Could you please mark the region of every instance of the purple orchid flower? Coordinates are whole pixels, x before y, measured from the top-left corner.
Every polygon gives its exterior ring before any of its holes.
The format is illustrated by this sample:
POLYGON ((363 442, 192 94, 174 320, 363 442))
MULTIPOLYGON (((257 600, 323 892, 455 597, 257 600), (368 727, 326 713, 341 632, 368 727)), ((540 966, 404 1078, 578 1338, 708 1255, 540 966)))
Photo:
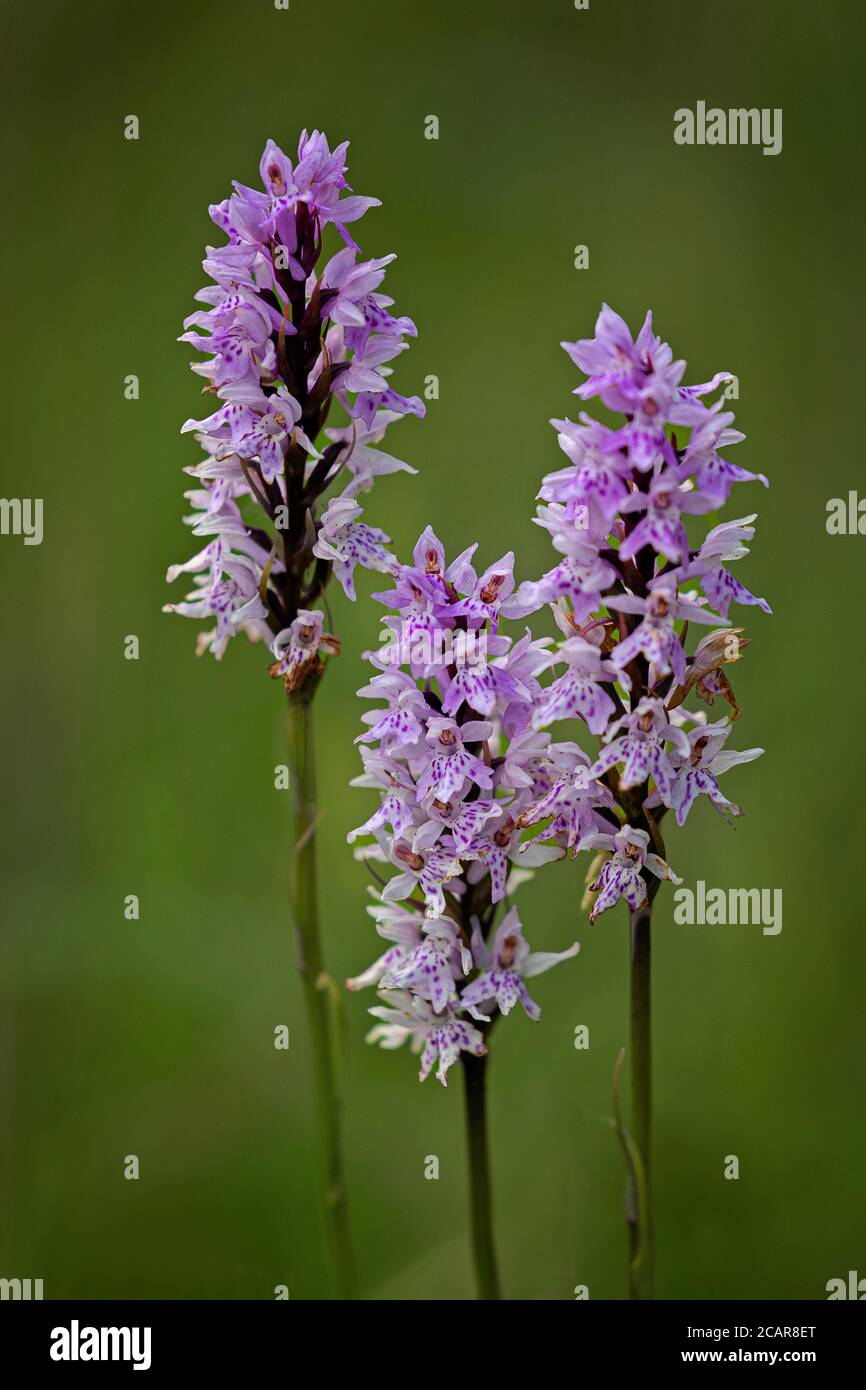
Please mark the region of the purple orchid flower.
POLYGON ((600 734, 605 731, 616 708, 614 701, 602 687, 604 683, 611 685, 622 679, 630 685, 629 678, 610 662, 604 660, 598 648, 583 637, 575 636, 562 643, 557 652, 550 655, 549 662, 551 666, 565 661, 567 671, 542 693, 532 716, 532 729, 542 729, 559 720, 578 716, 584 720, 591 733, 600 734))
POLYGON ((772 611, 766 600, 755 596, 724 568, 724 563, 740 559, 749 553, 748 548, 743 542, 754 538, 754 528, 751 524, 757 517, 753 515, 720 524, 708 533, 697 553, 690 563, 676 572, 677 582, 683 582, 691 578, 699 578, 709 603, 716 608, 723 619, 727 618, 731 602, 760 607, 768 615, 772 611))
POLYGON ((628 637, 618 644, 611 658, 612 666, 622 671, 641 653, 652 664, 657 678, 673 672, 679 682, 685 678, 686 658, 682 643, 674 627, 677 620, 712 625, 723 621, 719 615, 698 604, 679 597, 675 579, 668 575, 663 575, 649 583, 646 599, 631 595, 617 595, 605 597, 606 607, 618 611, 642 615, 642 622, 628 637))
POLYGON ((332 562, 334 574, 347 596, 354 601, 355 595, 354 572, 358 563, 368 569, 392 573, 396 567, 396 560, 385 547, 390 539, 384 532, 359 521, 363 509, 350 498, 342 496, 331 499, 321 521, 317 540, 312 549, 313 555, 332 562))
POLYGON ((615 721, 608 730, 609 741, 591 766, 590 775, 595 778, 622 762, 623 768, 619 778, 619 786, 623 791, 639 786, 652 775, 664 803, 669 806, 674 769, 664 744, 668 741, 686 755, 689 750, 688 740, 683 730, 669 722, 664 704, 657 698, 644 696, 632 712, 615 721), (628 731, 619 737, 613 737, 622 726, 628 731))
POLYGON ((524 936, 517 909, 511 909, 504 917, 494 936, 491 949, 486 948, 477 920, 473 929, 472 950, 475 963, 479 970, 478 976, 461 991, 460 1004, 476 1019, 489 1023, 489 1015, 481 1011, 481 1006, 495 1002, 500 1012, 506 1016, 518 1001, 532 1022, 541 1019, 541 1009, 530 996, 524 980, 544 973, 560 962, 574 957, 580 949, 577 942, 563 952, 531 952, 524 936))
POLYGON ((487 1050, 479 1030, 449 1009, 438 1015, 429 1003, 420 997, 406 992, 393 992, 389 1004, 373 1007, 368 1012, 383 1021, 369 1032, 367 1040, 389 1049, 397 1048, 409 1040, 413 1051, 421 1053, 420 1081, 425 1080, 438 1060, 437 1079, 447 1088, 447 1074, 463 1050, 477 1057, 485 1055, 487 1050))
POLYGON ((383 974, 380 984, 382 990, 396 989, 410 991, 418 997, 429 1002, 437 1015, 443 1013, 451 1001, 456 998, 455 979, 461 972, 464 976, 472 967, 472 954, 462 942, 455 924, 447 918, 425 920, 421 941, 400 961, 383 974))
POLYGON ((483 721, 470 721, 461 726, 452 718, 444 717, 428 718, 426 741, 434 751, 417 782, 418 793, 421 799, 431 794, 445 802, 459 793, 467 780, 480 788, 492 788, 493 774, 488 765, 466 749, 466 743, 483 743, 492 735, 492 725, 483 721))
POLYGON ((644 868, 660 879, 667 879, 677 884, 683 882, 662 858, 648 850, 649 834, 643 829, 626 825, 614 834, 599 832, 586 836, 583 848, 595 848, 610 852, 612 857, 604 862, 591 889, 597 894, 589 919, 592 923, 605 911, 612 907, 623 897, 633 911, 647 901, 647 887, 641 872, 644 868))
MULTIPOLYGON (((682 828, 695 801, 703 793, 722 813, 727 812, 736 817, 742 814, 741 808, 726 798, 719 788, 717 778, 732 767, 753 761, 764 754, 764 748, 754 748, 738 752, 723 749, 733 727, 727 719, 712 725, 697 725, 686 734, 691 748, 688 756, 673 751, 671 758, 675 771, 669 804, 674 811, 677 823, 682 828)), ((659 804, 660 798, 657 794, 649 800, 650 805, 659 804)))

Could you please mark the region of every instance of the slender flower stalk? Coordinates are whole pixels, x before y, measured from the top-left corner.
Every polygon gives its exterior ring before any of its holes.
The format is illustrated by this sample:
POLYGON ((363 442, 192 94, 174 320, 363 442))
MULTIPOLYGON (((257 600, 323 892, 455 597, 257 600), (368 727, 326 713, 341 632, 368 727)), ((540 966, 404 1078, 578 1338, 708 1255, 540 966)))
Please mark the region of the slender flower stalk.
POLYGON ((479 1297, 484 1300, 499 1300, 501 1296, 493 1227, 493 1203, 486 1110, 488 1057, 463 1053, 462 1058, 465 1092, 466 1129, 470 1186, 470 1205, 473 1254, 479 1297))
POLYGON ((351 1300, 357 1294, 341 1139, 342 1101, 339 1079, 338 1041, 332 1019, 333 997, 324 967, 319 926, 316 854, 317 803, 313 730, 312 692, 302 689, 288 695, 288 750, 292 800, 293 844, 290 872, 290 909, 297 942, 297 960, 304 994, 315 1077, 317 1116, 324 1162, 324 1198, 326 1218, 340 1297, 351 1300))
POLYGON ((640 1202, 628 1203, 630 1248, 629 1289, 632 1300, 652 1298, 654 1250, 652 1231, 651 1177, 652 1088, 651 1041, 651 906, 650 902, 630 913, 629 955, 630 959, 630 1038, 632 1117, 632 1135, 642 1164, 643 1226, 640 1221, 640 1202))
POLYGON ((355 1286, 341 1145, 341 1114, 333 984, 325 970, 317 899, 315 837, 319 817, 314 768, 313 697, 340 641, 325 630, 320 604, 332 573, 352 600, 356 566, 395 573, 387 535, 363 521, 358 496, 368 492, 377 476, 414 469, 379 448, 390 425, 405 414, 424 415, 422 401, 397 394, 390 383, 391 365, 417 331, 411 320, 391 314, 392 301, 379 290, 391 256, 365 261, 347 228, 379 200, 352 195, 345 178, 346 143, 331 151, 324 134, 302 132, 296 162, 269 140, 260 161, 261 190, 235 183, 232 195, 209 212, 227 242, 207 249, 203 266, 212 281, 195 296, 204 307, 188 317, 182 339, 208 358, 192 365, 218 409, 183 426, 198 442, 205 457, 185 470, 194 480, 187 523, 204 545, 192 559, 169 569, 167 579, 192 574, 194 590, 165 610, 216 624, 199 637, 197 649, 221 659, 231 638, 241 633, 272 648, 271 676, 282 680, 288 699, 288 766, 293 809, 290 902, 308 1020, 324 1169, 325 1209, 340 1295, 351 1298, 355 1286), (335 240, 338 249, 323 260, 325 239, 335 240))

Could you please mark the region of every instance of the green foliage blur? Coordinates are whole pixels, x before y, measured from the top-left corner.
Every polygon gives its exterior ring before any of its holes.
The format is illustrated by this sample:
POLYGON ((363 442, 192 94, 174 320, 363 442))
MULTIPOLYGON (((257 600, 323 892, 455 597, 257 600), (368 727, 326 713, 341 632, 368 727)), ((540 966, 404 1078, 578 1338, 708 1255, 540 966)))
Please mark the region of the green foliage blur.
MULTIPOLYGON (((421 333, 397 366, 395 384, 411 393, 436 373, 441 389, 425 420, 396 424, 388 445, 420 471, 379 482, 368 511, 404 555, 429 520, 452 552, 477 538, 483 564, 514 547, 521 578, 540 574, 551 554, 532 518, 540 476, 563 463, 548 418, 577 412, 577 375, 558 343, 590 334, 604 299, 638 326, 647 307, 696 382, 725 367, 739 376, 737 462, 771 476, 771 490, 743 485, 724 515, 759 514, 754 551, 737 572, 775 611, 738 610, 753 644, 731 677, 744 711, 732 745, 766 747, 765 758, 731 772, 725 790, 747 810, 733 834, 704 801, 666 837, 670 860, 688 884, 784 889, 784 928, 675 926, 669 885, 657 897, 654 953, 657 1288, 660 1298, 823 1298, 827 1280, 864 1266, 863 781, 863 537, 826 534, 826 501, 864 486, 860 430, 863 307, 855 143, 862 85, 853 66, 862 24, 854 5, 691 0, 556 3, 293 0, 287 13, 265 0, 73 5, 4 6, 5 285, 3 495, 45 498, 44 544, 0 537, 4 617, 3 945, 0 960, 0 1275, 44 1278, 46 1297, 269 1299, 282 1283, 296 1299, 330 1295, 319 1213, 309 1055, 287 915, 288 805, 272 778, 283 757, 283 702, 262 649, 235 643, 222 664, 194 657, 195 626, 161 613, 167 564, 188 558, 182 468, 199 457, 178 426, 203 406, 177 335, 201 283, 208 210, 235 178, 252 183, 266 136, 291 149, 304 125, 350 141, 350 182, 384 201, 361 225, 366 254, 399 253, 387 286, 421 333), (784 149, 676 147, 672 112, 697 102, 784 109, 784 149), (125 895, 140 895, 140 921, 124 920, 125 895), (140 1181, 123 1180, 125 1155, 139 1155, 140 1181), (139 635, 141 660, 123 659, 125 635, 139 635), (124 400, 126 374, 140 376, 141 400, 124 400), (289 1052, 272 1047, 277 1024, 291 1028, 289 1052), (740 1156, 740 1180, 723 1179, 727 1154, 740 1156), (140 140, 122 138, 128 113, 140 117, 140 140), (440 140, 424 139, 426 115, 439 116, 440 140), (589 247, 589 269, 574 269, 576 245, 589 247)), ((582 942, 580 956, 539 981, 540 1025, 515 1016, 495 1033, 489 1080, 497 1224, 505 1295, 517 1299, 626 1296, 622 1162, 610 1124, 610 1077, 627 1033, 626 914, 621 907, 590 927, 580 908, 584 860, 547 869, 522 892, 523 923, 536 950, 582 942), (574 1049, 576 1025, 589 1026, 589 1051, 574 1049)), ((418 1086, 415 1059, 365 1047, 367 995, 345 998, 346 1146, 363 1296, 374 1299, 471 1298, 460 1084, 418 1086), (440 1158, 439 1182, 423 1179, 428 1154, 440 1158)), ((371 810, 370 794, 346 787, 356 771, 362 661, 380 626, 368 575, 355 608, 331 591, 342 648, 317 697, 322 892, 327 959, 339 981, 377 954, 364 874, 344 838, 371 810)))

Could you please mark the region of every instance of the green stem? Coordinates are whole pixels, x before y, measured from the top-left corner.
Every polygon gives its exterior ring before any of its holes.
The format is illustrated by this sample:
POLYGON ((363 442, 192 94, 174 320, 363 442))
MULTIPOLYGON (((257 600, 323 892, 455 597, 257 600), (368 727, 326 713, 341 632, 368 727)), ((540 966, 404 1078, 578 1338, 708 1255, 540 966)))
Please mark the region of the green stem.
POLYGON ((632 1120, 631 1135, 641 1169, 640 1192, 633 1183, 628 1210, 630 1245, 630 1299, 652 1300, 654 1251, 651 1209, 651 1128, 652 1106, 651 1070, 651 903, 650 901, 630 914, 630 1055, 632 1120))
POLYGON ((493 1237, 492 1200, 486 1112, 486 1076, 487 1056, 477 1057, 464 1052, 462 1056, 465 1087, 465 1105, 470 1191, 470 1207, 473 1255, 478 1289, 478 1297, 483 1300, 499 1300, 501 1296, 493 1237))
POLYGON ((290 693, 288 700, 288 750, 293 826, 293 848, 290 879, 290 908, 297 941, 298 967, 302 981, 313 1065, 318 1127, 324 1167, 324 1198, 325 1216, 340 1298, 349 1300, 355 1296, 355 1278, 341 1147, 341 1106, 335 1021, 330 991, 332 983, 324 971, 318 916, 315 833, 317 818, 312 702, 313 689, 308 688, 290 693))

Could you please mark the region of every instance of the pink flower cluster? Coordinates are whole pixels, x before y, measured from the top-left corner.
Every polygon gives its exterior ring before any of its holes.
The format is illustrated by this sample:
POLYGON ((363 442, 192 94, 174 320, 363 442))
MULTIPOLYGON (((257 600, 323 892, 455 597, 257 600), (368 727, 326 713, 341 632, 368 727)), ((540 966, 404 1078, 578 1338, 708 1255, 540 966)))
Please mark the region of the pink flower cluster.
POLYGON ((662 878, 679 882, 666 861, 659 825, 668 808, 681 826, 701 794, 727 818, 740 812, 718 787, 718 775, 764 751, 731 752, 724 747, 739 709, 724 668, 741 657, 746 641, 726 622, 731 602, 769 608, 725 568, 747 554, 754 515, 717 525, 698 543, 690 540, 685 521, 718 510, 738 482, 767 480, 728 461, 721 452, 742 439, 722 398, 708 406, 703 399, 729 378, 726 372, 699 386, 681 386, 685 366, 653 332, 650 314, 634 341, 625 322, 605 305, 592 339, 563 345, 588 378, 575 394, 598 399, 626 420, 615 430, 582 413, 579 422, 553 421, 569 465, 543 479, 538 516, 560 558, 542 578, 515 586, 513 554, 476 575, 471 548, 448 565, 440 542, 428 527, 415 546, 413 562, 395 570, 395 588, 375 597, 389 608, 387 644, 369 656, 376 673, 359 694, 380 701, 360 738, 365 773, 354 782, 379 792, 378 810, 348 838, 372 837, 356 854, 368 863, 380 882, 370 912, 389 949, 349 987, 377 985, 383 1000, 370 1039, 390 1048, 408 1040, 422 1055, 422 1080, 438 1056, 440 1080, 462 1051, 481 1053, 490 1020, 520 1001, 531 1018, 540 1014, 523 981, 576 952, 530 954, 510 895, 532 866, 594 850, 589 876, 590 921, 623 899, 633 911, 644 904, 662 878), (501 620, 523 618, 549 604, 562 637, 556 644, 527 630, 515 640, 501 631, 501 620), (683 708, 692 693, 710 705, 718 695, 731 705, 732 716, 708 725, 705 712, 683 708), (591 754, 575 738, 581 727, 598 741, 591 754), (695 626, 713 629, 693 647, 688 635, 695 626), (566 722, 562 742, 549 729, 566 722), (494 931, 499 903, 509 908, 494 931))
MULTIPOLYGON (((518 1001, 532 1020, 541 1014, 524 981, 577 952, 577 944, 558 954, 529 952, 515 908, 509 909, 487 948, 493 916, 521 880, 517 864, 529 867, 560 857, 560 847, 521 843, 520 816, 554 788, 566 768, 589 770, 589 760, 574 743, 552 746, 549 734, 533 731, 530 716, 541 689, 536 675, 547 665, 547 639, 535 643, 528 633, 516 641, 499 633, 500 615, 515 586, 511 554, 478 575, 472 565, 474 547, 447 565, 442 544, 428 527, 416 545, 412 564, 401 567, 394 590, 376 597, 395 612, 389 621, 399 638, 369 656, 376 673, 359 694, 381 703, 363 719, 368 728, 359 738, 365 770, 354 785, 376 788, 381 797, 377 811, 348 837, 372 836, 372 843, 359 852, 383 884, 371 911, 380 936, 392 944, 367 971, 347 983, 351 989, 377 984, 384 1003, 370 1011, 381 1020, 369 1037, 391 1048, 409 1039, 422 1054, 422 1080, 437 1059, 441 1082, 462 1049, 481 1056, 492 1007, 506 1015, 518 1001), (431 635, 443 630, 484 635, 484 644, 455 645, 444 660, 431 635), (384 882, 376 866, 394 875, 384 882)), ((598 784, 581 808, 584 829, 604 826, 591 808, 614 804, 607 789, 598 784)))
POLYGON ((379 448, 389 424, 407 413, 424 416, 422 400, 397 394, 390 382, 391 364, 417 332, 411 319, 395 317, 380 287, 392 256, 364 261, 347 228, 379 200, 352 195, 346 182, 346 143, 331 151, 324 134, 303 132, 294 162, 269 140, 260 161, 261 190, 235 183, 232 196, 210 209, 211 218, 228 239, 223 247, 207 249, 203 266, 213 282, 197 293, 203 307, 186 319, 183 340, 208 357, 192 365, 218 409, 204 418, 187 420, 182 431, 194 433, 205 458, 185 470, 194 480, 187 523, 203 545, 188 562, 170 567, 167 580, 191 573, 194 591, 166 610, 216 624, 199 638, 199 648, 221 657, 230 638, 242 630, 251 638, 277 639, 277 654, 309 625, 312 607, 333 571, 349 596, 354 598, 353 573, 358 564, 387 572, 396 567, 384 533, 363 523, 359 498, 379 475, 412 468, 379 448), (331 227, 339 248, 322 263, 323 239, 331 227), (336 485, 323 511, 321 498, 336 485), (343 422, 330 417, 336 405, 343 422))

